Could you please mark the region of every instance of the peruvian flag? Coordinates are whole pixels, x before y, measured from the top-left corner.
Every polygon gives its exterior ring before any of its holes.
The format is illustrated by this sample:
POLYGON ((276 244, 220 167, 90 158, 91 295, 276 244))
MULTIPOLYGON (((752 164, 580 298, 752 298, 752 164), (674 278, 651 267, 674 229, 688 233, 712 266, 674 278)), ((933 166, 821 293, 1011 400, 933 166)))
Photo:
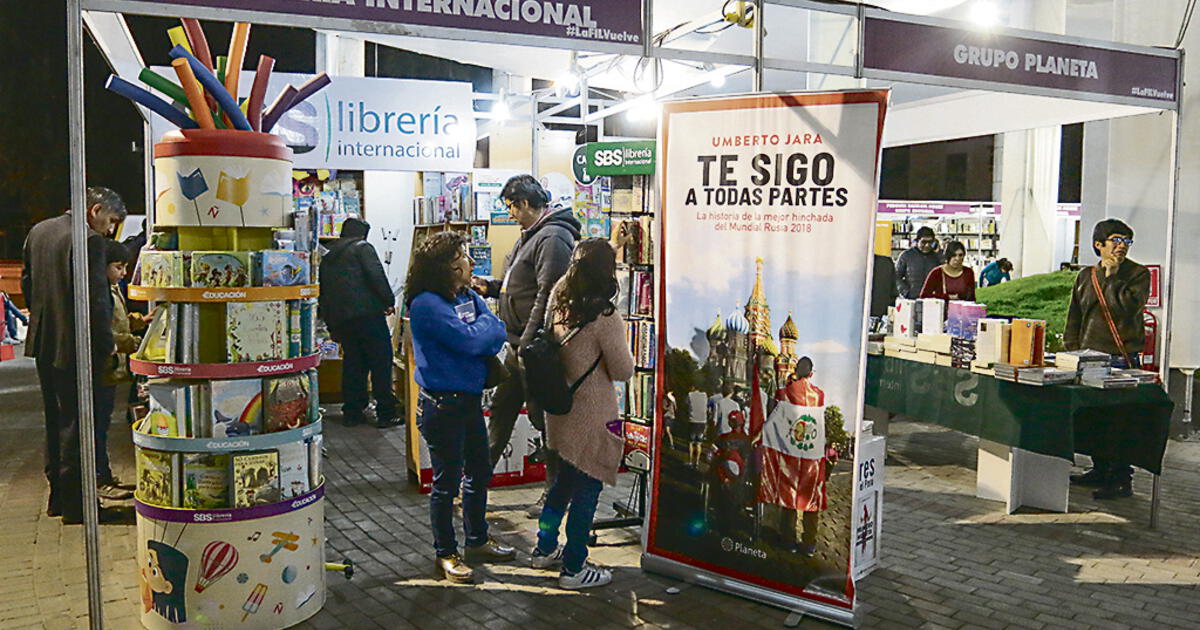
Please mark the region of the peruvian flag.
POLYGON ((800 511, 818 511, 826 509, 825 490, 824 460, 826 444, 824 421, 824 406, 804 406, 792 403, 781 390, 777 405, 764 424, 759 448, 761 473, 757 500, 800 511))

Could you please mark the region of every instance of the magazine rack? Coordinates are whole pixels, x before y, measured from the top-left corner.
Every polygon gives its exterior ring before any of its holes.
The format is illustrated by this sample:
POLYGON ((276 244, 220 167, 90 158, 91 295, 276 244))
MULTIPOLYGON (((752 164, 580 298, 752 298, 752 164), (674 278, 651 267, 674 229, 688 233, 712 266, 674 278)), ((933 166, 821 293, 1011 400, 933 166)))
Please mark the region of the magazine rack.
MULTIPOLYGON (((322 423, 319 416, 316 366, 320 363, 309 324, 304 345, 298 314, 285 319, 283 341, 270 337, 283 354, 233 362, 234 317, 224 304, 311 300, 318 292, 310 243, 317 240, 300 237, 291 251, 310 251, 311 277, 288 286, 190 286, 198 255, 178 267, 186 270, 166 286, 130 286, 131 298, 165 303, 163 330, 177 331, 165 341, 175 355, 162 360, 131 359, 131 371, 154 378, 158 392, 170 392, 176 406, 166 411, 157 398, 150 416, 135 426, 133 437, 138 459, 137 521, 142 625, 153 630, 184 626, 278 628, 293 626, 319 612, 325 601, 324 481, 320 473, 322 423), (185 321, 188 313, 198 313, 195 321, 185 321), (241 388, 242 398, 227 395, 241 388), (190 343, 194 350, 176 349, 190 343)), ((283 209, 291 206, 291 165, 288 150, 277 137, 253 131, 170 132, 155 148, 156 191, 155 228, 185 261, 187 250, 230 250, 228 259, 253 260, 252 252, 280 245, 280 229, 303 229, 283 209)), ((241 329, 250 346, 265 337, 253 328, 241 329)), ((152 285, 143 265, 141 283, 152 285)), ((225 273, 206 276, 210 278, 233 278, 225 273)))

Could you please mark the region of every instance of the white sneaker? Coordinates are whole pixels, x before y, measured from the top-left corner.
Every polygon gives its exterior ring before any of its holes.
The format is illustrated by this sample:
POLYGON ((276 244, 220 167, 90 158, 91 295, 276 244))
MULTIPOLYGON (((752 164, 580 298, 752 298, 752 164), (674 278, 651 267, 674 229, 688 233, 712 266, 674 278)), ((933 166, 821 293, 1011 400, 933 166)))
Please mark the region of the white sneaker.
POLYGON ((563 547, 559 546, 551 553, 547 555, 542 555, 537 553, 536 548, 534 553, 531 557, 531 566, 536 569, 549 569, 560 566, 562 562, 563 547))
POLYGON ((584 568, 574 575, 560 574, 559 581, 560 588, 571 590, 577 590, 602 586, 609 584, 612 580, 612 575, 610 570, 585 562, 584 568))

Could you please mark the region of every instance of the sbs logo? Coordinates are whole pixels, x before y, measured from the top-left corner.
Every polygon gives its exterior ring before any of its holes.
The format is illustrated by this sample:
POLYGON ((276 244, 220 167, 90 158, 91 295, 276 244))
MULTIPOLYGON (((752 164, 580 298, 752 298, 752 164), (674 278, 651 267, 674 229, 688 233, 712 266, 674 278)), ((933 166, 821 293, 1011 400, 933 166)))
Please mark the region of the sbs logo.
POLYGON ((609 149, 599 150, 595 152, 594 159, 596 166, 621 166, 623 163, 623 150, 619 149, 609 149))

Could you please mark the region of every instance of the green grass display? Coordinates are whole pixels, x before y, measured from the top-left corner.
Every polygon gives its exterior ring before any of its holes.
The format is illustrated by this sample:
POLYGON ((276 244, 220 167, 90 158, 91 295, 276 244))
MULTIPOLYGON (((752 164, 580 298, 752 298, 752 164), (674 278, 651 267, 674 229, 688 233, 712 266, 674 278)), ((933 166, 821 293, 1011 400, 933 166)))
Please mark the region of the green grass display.
POLYGON ((976 289, 976 300, 987 305, 988 316, 1013 317, 1045 320, 1047 324, 1047 351, 1054 352, 1062 349, 1062 339, 1073 287, 1078 271, 1059 271, 1030 276, 993 286, 976 289))

